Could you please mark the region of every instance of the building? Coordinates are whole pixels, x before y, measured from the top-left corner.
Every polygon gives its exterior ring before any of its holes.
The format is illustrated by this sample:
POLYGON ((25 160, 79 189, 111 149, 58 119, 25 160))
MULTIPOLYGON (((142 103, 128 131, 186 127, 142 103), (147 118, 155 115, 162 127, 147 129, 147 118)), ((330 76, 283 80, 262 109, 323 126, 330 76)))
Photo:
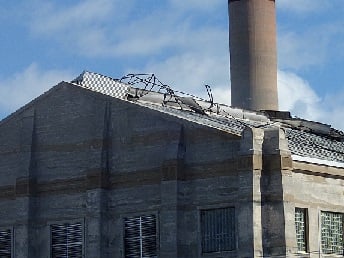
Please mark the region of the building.
MULTIPOLYGON (((72 83, 62 82, 0 122, 0 212, 1 216, 0 257, 295 257, 300 253, 307 257, 337 257, 324 255, 330 253, 343 254, 344 178, 344 134, 324 124, 293 118, 286 112, 261 113, 234 108, 185 96, 180 98, 170 88, 148 83, 139 88, 130 83, 138 80, 133 74, 126 83, 86 71, 72 83), (161 92, 148 90, 151 85, 161 92)), ((143 83, 154 80, 142 78, 143 83)))
POLYGON ((70 83, 63 81, 0 122, 0 258, 49 257, 57 258, 158 257, 162 258, 277 257, 342 257, 344 246, 344 133, 324 124, 292 117, 288 112, 277 111, 277 87, 275 81, 275 72, 274 0, 228 0, 233 15, 240 13, 244 15, 232 19, 235 35, 244 39, 231 48, 231 63, 237 53, 240 60, 232 72, 239 82, 248 77, 249 81, 235 85, 234 103, 236 107, 230 107, 176 92, 152 75, 142 77, 132 74, 118 80, 95 73, 86 71, 70 83), (254 24, 264 24, 265 18, 271 22, 268 30, 252 29, 254 24), (244 25, 246 29, 235 31, 244 25), (265 94, 271 97, 266 102, 265 94))

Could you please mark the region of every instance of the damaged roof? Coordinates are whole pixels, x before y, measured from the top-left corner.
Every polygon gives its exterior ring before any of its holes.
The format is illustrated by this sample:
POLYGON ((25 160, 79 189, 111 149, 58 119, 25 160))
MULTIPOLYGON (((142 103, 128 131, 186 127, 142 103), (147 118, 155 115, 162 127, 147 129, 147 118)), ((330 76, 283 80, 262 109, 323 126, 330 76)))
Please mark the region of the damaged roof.
MULTIPOLYGON (((241 136, 245 128, 281 128, 285 133, 293 160, 298 161, 335 167, 344 168, 344 132, 333 128, 329 125, 297 118, 292 118, 289 112, 273 111, 264 111, 260 112, 245 110, 213 102, 210 87, 206 86, 210 100, 205 100, 192 95, 176 91, 167 85, 163 84, 153 75, 139 74, 130 74, 120 79, 116 79, 96 73, 85 71, 70 83, 77 86, 115 98, 134 103, 138 105, 182 119, 236 135, 241 136)), ((56 88, 55 87, 37 98, 18 110, 14 113, 0 122, 2 123, 10 118, 16 113, 20 112, 56 88)))
POLYGON ((344 167, 344 133, 325 124, 291 117, 289 112, 268 111, 264 112, 259 112, 251 111, 235 108, 222 104, 214 103, 210 92, 209 96, 210 100, 206 100, 180 92, 175 91, 167 85, 162 83, 153 75, 140 75, 130 74, 120 79, 115 79, 96 73, 85 71, 71 83, 87 89, 117 98, 133 102, 139 105, 183 119, 237 135, 240 136, 246 127, 266 128, 278 126, 285 131, 289 146, 293 159, 313 163, 323 164, 333 166, 344 167))

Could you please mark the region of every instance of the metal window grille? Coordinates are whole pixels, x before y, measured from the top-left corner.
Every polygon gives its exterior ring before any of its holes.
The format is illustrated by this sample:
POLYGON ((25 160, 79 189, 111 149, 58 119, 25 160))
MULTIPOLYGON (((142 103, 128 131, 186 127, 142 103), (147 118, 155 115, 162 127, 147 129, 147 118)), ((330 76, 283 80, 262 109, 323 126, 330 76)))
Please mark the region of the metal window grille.
POLYGON ((0 257, 3 258, 11 258, 12 248, 12 233, 10 229, 6 229, 8 230, 0 230, 0 257))
POLYGON ((296 239, 298 250, 298 251, 302 252, 306 252, 307 250, 307 237, 306 239, 307 225, 306 217, 307 215, 307 209, 300 208, 296 208, 295 211, 295 221, 296 235, 296 239))
POLYGON ((124 219, 124 226, 125 234, 124 238, 125 252, 125 258, 148 258, 157 257, 157 240, 156 215, 145 215, 143 216, 129 217, 124 219))
POLYGON ((343 220, 344 216, 340 213, 326 212, 321 212, 321 236, 322 252, 325 254, 335 254, 342 255, 344 254, 343 250, 344 246, 343 237, 343 220))
POLYGON ((236 243, 235 232, 235 208, 220 208, 222 209, 202 210, 201 213, 201 225, 202 247, 202 252, 205 253, 235 250, 236 243))
POLYGON ((82 258, 83 252, 83 236, 82 223, 79 222, 75 223, 53 224, 52 223, 51 227, 51 258, 82 258))

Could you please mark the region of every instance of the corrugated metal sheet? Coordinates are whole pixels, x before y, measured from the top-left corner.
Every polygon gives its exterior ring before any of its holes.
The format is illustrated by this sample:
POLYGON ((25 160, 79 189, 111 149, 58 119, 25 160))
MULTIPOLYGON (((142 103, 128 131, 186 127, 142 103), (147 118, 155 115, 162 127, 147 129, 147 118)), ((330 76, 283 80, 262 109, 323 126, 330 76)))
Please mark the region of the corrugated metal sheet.
POLYGON ((130 86, 120 82, 119 81, 103 75, 86 71, 85 71, 75 79, 72 82, 84 88, 97 92, 102 93, 102 94, 121 99, 126 99, 130 86))
POLYGON ((309 132, 305 132, 300 130, 287 128, 285 129, 288 142, 291 153, 296 155, 326 160, 339 162, 344 163, 344 142, 337 141, 326 137, 314 134, 309 132))

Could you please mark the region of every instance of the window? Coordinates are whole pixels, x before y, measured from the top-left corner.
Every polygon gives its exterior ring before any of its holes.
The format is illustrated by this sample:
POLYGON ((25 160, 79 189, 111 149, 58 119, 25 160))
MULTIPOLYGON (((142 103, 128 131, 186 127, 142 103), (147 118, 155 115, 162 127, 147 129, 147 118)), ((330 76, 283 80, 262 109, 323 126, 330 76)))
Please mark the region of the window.
POLYGON ((5 229, 7 230, 0 230, 0 257, 3 258, 11 258, 12 246, 12 233, 10 229, 5 229))
POLYGON ((201 228, 202 252, 205 253, 225 251, 230 251, 235 249, 236 240, 235 239, 235 208, 220 208, 222 209, 202 210, 201 213, 201 228))
POLYGON ((321 212, 321 238, 322 252, 325 254, 334 254, 343 255, 343 214, 339 213, 327 212, 321 212))
POLYGON ((125 258, 146 258, 157 257, 157 238, 156 215, 146 215, 142 216, 129 217, 124 219, 124 240, 125 258))
POLYGON ((50 226, 51 234, 51 258, 82 258, 83 254, 83 231, 81 222, 74 223, 53 224, 50 226))
POLYGON ((296 240, 299 253, 300 252, 306 252, 307 250, 307 209, 299 208, 295 208, 295 220, 296 236, 296 240))

